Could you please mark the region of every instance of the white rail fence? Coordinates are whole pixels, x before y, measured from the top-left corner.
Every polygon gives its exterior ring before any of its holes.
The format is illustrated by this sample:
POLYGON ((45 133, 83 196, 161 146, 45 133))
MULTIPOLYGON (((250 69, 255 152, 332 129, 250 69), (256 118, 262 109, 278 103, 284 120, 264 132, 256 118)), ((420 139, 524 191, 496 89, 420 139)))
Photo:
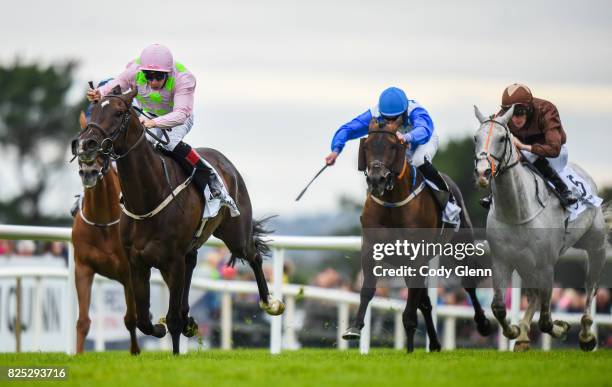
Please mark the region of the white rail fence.
MULTIPOLYGON (((360 237, 321 237, 271 236, 273 279, 271 290, 274 297, 283 299, 286 303, 286 312, 281 316, 270 317, 270 353, 279 354, 282 348, 295 348, 297 337, 294 326, 296 298, 321 300, 336 304, 338 317, 337 332, 337 349, 348 349, 348 343, 340 338, 342 333, 348 326, 350 306, 359 304, 359 294, 354 292, 282 283, 285 250, 359 251, 361 243, 360 237)), ((74 280, 74 250, 69 243, 69 268, 46 268, 18 267, 0 268, 0 279, 14 278, 19 289, 22 278, 36 278, 36 294, 40 295, 41 278, 57 278, 67 280, 67 312, 70 321, 65 350, 69 355, 75 352, 77 308, 74 280)), ((217 280, 194 277, 191 289, 219 292, 221 296, 221 349, 232 349, 232 294, 242 293, 257 294, 257 285, 253 282, 217 280)), ((368 353, 370 346, 371 309, 394 312, 394 348, 403 349, 405 337, 401 316, 406 302, 402 300, 374 297, 368 309, 359 345, 361 353, 368 353)), ((444 325, 442 340, 443 349, 454 349, 456 345, 456 322, 460 319, 470 319, 474 316, 472 308, 465 306, 437 305, 437 289, 431 287, 429 291, 433 307, 434 321, 441 319, 444 325)), ((0 239, 62 241, 71 242, 71 228, 0 225, 0 239)), ((511 307, 510 316, 513 323, 517 323, 520 318, 520 278, 514 274, 511 296, 511 307)), ((599 325, 612 326, 612 314, 596 314, 593 306, 594 325, 592 329, 596 333, 599 325)), ((553 313, 553 319, 562 319, 573 325, 580 323, 581 314, 553 313)), ((498 350, 507 350, 513 344, 498 334, 498 350)), ((96 350, 104 350, 104 339, 100 336, 94 338, 96 350)), ((543 335, 542 348, 548 350, 551 346, 550 336, 543 335)), ((210 246, 223 246, 222 241, 212 238, 206 243, 210 246)), ((39 314, 41 297, 35 296, 34 312, 39 314)), ((151 282, 164 285, 160 275, 152 275, 151 282)), ((40 318, 34 318, 34 332, 40 332, 40 318)), ((96 283, 109 280, 96 275, 96 283)), ((492 315, 487 310, 487 316, 493 321, 492 315)), ((183 343, 182 350, 186 350, 188 346, 183 343)), ((18 309, 20 304, 19 298, 16 303, 18 309)), ((20 334, 18 327, 15 335, 20 334)))

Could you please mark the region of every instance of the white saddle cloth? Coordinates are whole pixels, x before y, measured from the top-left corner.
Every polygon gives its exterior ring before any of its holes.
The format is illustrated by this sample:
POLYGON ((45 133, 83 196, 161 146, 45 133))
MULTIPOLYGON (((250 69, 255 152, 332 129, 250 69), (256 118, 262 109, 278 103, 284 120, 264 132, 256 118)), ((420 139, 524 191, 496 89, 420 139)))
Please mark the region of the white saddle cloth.
MULTIPOLYGON (((455 226, 455 231, 459 230, 460 224, 460 219, 461 207, 454 203, 455 202, 448 201, 444 210, 442 214, 442 218, 443 222, 451 224, 455 226)), ((432 182, 426 179, 425 178, 426 183, 434 190, 439 191, 439 188, 432 182)))
POLYGON ((230 210, 231 217, 235 217, 241 215, 230 194, 223 178, 217 171, 207 160, 203 159, 205 164, 212 169, 218 180, 222 185, 222 198, 212 198, 208 184, 205 188, 203 193, 205 198, 205 207, 203 212, 202 219, 208 219, 216 216, 223 205, 226 205, 230 210), (232 203, 233 205, 229 205, 226 203, 232 203))
POLYGON ((578 202, 567 209, 569 213, 569 221, 575 220, 577 216, 590 206, 598 207, 602 205, 603 199, 597 196, 595 192, 593 194, 591 185, 586 181, 568 165, 559 174, 560 176, 567 186, 574 194, 578 198, 578 202))

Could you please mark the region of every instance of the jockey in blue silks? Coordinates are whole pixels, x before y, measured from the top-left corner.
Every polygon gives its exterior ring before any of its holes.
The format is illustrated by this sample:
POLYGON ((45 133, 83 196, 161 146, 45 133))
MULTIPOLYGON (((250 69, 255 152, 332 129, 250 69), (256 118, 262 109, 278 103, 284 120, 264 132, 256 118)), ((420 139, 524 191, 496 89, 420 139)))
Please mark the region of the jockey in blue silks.
POLYGON ((403 122, 398 134, 409 146, 407 152, 407 158, 422 174, 428 180, 437 186, 441 195, 440 202, 445 203, 451 196, 447 185, 431 162, 438 149, 439 139, 434 130, 434 124, 427 110, 414 100, 409 100, 403 90, 395 87, 389 87, 380 94, 378 105, 368 110, 342 126, 337 130, 332 140, 331 147, 332 151, 325 159, 326 165, 333 165, 338 156, 342 151, 347 141, 359 138, 367 135, 370 121, 374 118, 381 122, 392 122, 402 116, 403 122))

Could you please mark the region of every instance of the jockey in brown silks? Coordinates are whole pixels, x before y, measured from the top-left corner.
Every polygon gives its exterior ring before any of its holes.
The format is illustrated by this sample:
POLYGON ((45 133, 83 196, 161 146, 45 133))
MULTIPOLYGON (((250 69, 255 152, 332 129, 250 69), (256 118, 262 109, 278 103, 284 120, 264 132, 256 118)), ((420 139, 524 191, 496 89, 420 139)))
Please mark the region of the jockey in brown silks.
MULTIPOLYGON (((117 86, 121 86, 121 90, 138 89, 136 99, 144 112, 156 117, 151 119, 141 116, 141 123, 160 137, 163 130, 167 131, 169 139, 168 144, 161 144, 165 149, 174 153, 196 170, 194 177, 195 182, 203 189, 208 185, 212 198, 220 200, 221 204, 227 206, 234 212, 238 212, 236 205, 215 173, 191 146, 181 140, 190 131, 193 125, 193 105, 196 80, 194 76, 184 65, 175 61, 169 49, 159 44, 152 44, 144 49, 139 58, 129 63, 124 71, 112 80, 98 88, 88 90, 87 97, 90 102, 97 102, 117 86)), ((155 142, 153 138, 146 136, 150 141, 155 142)))
MULTIPOLYGON (((507 124, 513 136, 513 142, 521 154, 523 159, 531 163, 541 174, 544 178, 552 183, 559 195, 562 205, 566 207, 576 203, 578 199, 568 188, 561 178, 558 173, 564 169, 568 161, 568 153, 566 144, 566 134, 563 129, 557 108, 550 102, 533 96, 529 88, 522 84, 515 83, 505 89, 502 96, 501 110, 497 115, 501 115, 513 105, 515 106, 512 118, 507 124)), ((486 208, 490 208, 491 200, 490 195, 480 200, 481 205, 486 208)))

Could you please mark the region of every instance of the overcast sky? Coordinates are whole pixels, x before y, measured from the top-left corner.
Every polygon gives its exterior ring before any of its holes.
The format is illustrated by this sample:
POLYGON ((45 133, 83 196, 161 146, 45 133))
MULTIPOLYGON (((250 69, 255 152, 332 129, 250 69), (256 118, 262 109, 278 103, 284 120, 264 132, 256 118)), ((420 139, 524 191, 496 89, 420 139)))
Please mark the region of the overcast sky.
MULTIPOLYGON (((389 85, 399 86, 428 109, 442 140, 473 133, 478 125, 471 106, 477 103, 483 112, 495 112, 504 87, 513 82, 527 83, 536 96, 555 102, 568 135, 570 159, 586 168, 600 184, 612 184, 612 153, 609 149, 612 129, 612 7, 608 1, 503 1, 422 1, 357 2, 353 1, 209 1, 187 2, 150 0, 145 2, 109 1, 99 2, 58 0, 50 2, 23 0, 4 7, 6 16, 0 26, 1 37, 0 60, 4 64, 16 58, 49 62, 71 58, 79 61, 78 81, 72 96, 84 92, 87 79, 99 80, 117 74, 150 43, 157 42, 169 46, 177 60, 186 65, 197 77, 195 126, 185 140, 195 146, 210 146, 221 150, 235 163, 247 182, 256 214, 277 213, 287 216, 335 209, 340 193, 363 199, 365 195, 364 176, 356 171, 358 141, 349 143, 335 167, 325 172, 299 204, 292 200, 323 162, 333 134, 340 125, 376 103, 379 93, 389 85)), ((53 195, 47 199, 47 206, 57 211, 68 209, 71 195, 81 189, 75 169, 58 180, 53 195)))

